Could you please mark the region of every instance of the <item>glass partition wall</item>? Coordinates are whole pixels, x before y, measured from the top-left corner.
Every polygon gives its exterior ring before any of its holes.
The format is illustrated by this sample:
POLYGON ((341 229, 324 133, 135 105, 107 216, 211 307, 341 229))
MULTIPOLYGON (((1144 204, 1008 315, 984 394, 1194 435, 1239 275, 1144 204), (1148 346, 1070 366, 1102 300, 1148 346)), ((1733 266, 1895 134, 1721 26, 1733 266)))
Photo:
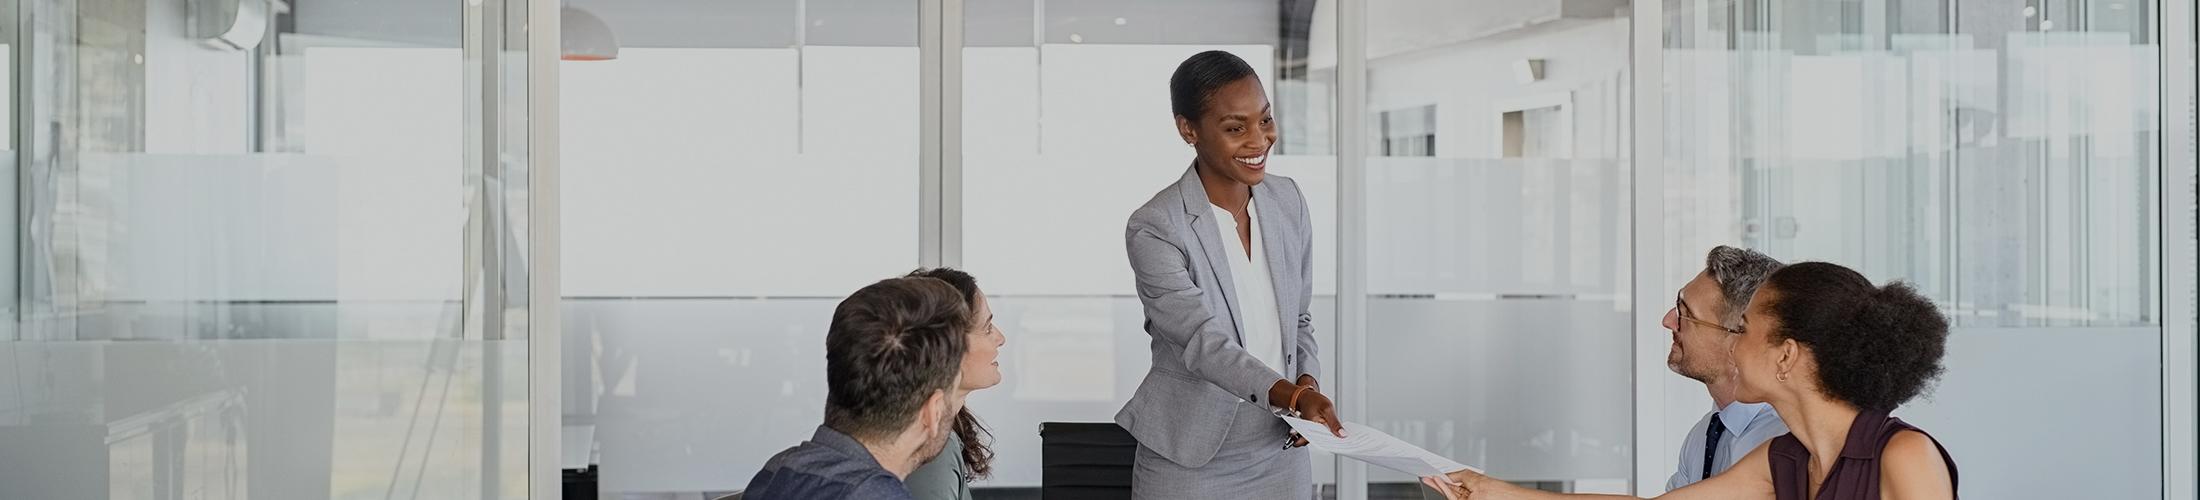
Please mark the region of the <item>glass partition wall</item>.
POLYGON ((616 60, 563 62, 561 75, 565 325, 564 468, 597 465, 599 491, 642 499, 740 491, 769 456, 808 438, 823 419, 825 391, 823 339, 834 306, 847 294, 875 281, 909 272, 918 266, 920 104, 917 2, 896 0, 828 0, 740 2, 573 0, 566 5, 601 18, 622 45, 616 60))
MULTIPOLYGON (((1001 461, 989 488, 1034 488, 1041 484, 1039 423, 1054 421, 1109 421, 1138 388, 1153 359, 1125 248, 1124 229, 1132 212, 1185 175, 1194 156, 1176 130, 1168 88, 1169 77, 1186 58, 1209 49, 1227 51, 1250 63, 1267 93, 1278 137, 1268 154, 1268 175, 1292 178, 1306 200, 1313 219, 1313 316, 1324 373, 1315 376, 1334 393, 1335 163, 1330 119, 1334 73, 1312 65, 1312 49, 1328 31, 1312 0, 1194 2, 976 0, 963 3, 961 122, 961 264, 979 278, 1009 343, 1003 349, 1004 382, 971 395, 968 407, 993 427, 998 456, 1033 458, 1001 461)), ((1333 484, 1331 457, 1315 453, 1316 483, 1333 484)))
MULTIPOLYGON (((1938 390, 1897 410, 1898 416, 1932 431, 1963 466, 1963 495, 1983 498, 2158 497, 2165 495, 2164 374, 2163 340, 2166 334, 2161 298, 2167 280, 2190 280, 2163 272, 2164 218, 2192 208, 2163 205, 2165 179, 2190 190, 2190 165, 2164 165, 2165 148, 2190 148, 2192 137, 2163 137, 2165 121, 2190 119, 2190 88, 2163 90, 2162 3, 2136 0, 2012 0, 1775 2, 1690 0, 1668 3, 1662 25, 1664 241, 1665 265, 1640 276, 1678 284, 1700 269, 1704 249, 1720 244, 1744 244, 1786 261, 1824 260, 1850 266, 1877 281, 1906 280, 1938 304, 1954 326, 1938 390), (2097 458, 2077 463, 2044 463, 2032 459, 2044 452, 2097 458)), ((1680 443, 1688 423, 1710 408, 1700 385, 1669 379, 1665 442, 1680 443)))
POLYGON ((530 497, 530 339, 542 333, 531 323, 530 205, 527 3, 522 1, 24 0, 6 2, 12 94, 6 204, 13 225, 0 368, 0 498, 378 499, 530 497))
MULTIPOLYGON (((995 435, 996 475, 976 484, 981 499, 1028 496, 1042 480, 1036 422, 1110 420, 1147 366, 1146 339, 1119 238, 1128 212, 1178 176, 1190 156, 1170 134, 1166 79, 1178 60, 1204 49, 1230 50, 1254 64, 1280 120, 1273 173, 1297 179, 1315 216, 1315 313, 1328 387, 1352 418, 1510 481, 1555 491, 1659 493, 1690 423, 1710 409, 1702 385, 1665 371, 1664 301, 1720 243, 1855 267, 1876 280, 1909 280, 1940 304, 1956 326, 1939 389, 1896 413, 1935 432, 1962 465, 1968 497, 2178 498, 2193 488, 2192 5, 2150 0, 1225 0, 796 0, 753 2, 568 0, 0 0, 0 82, 11 90, 0 125, 0 220, 12 221, 0 284, 0 498, 310 499, 549 498, 552 467, 598 467, 602 493, 630 499, 695 499, 739 489, 766 457, 805 438, 823 415, 822 333, 834 303, 858 286, 926 264, 965 267, 978 276, 1007 335, 1003 383, 970 398, 995 435), (559 31, 526 24, 576 11, 601 20, 622 46, 614 59, 552 63, 542 51, 559 31)), ((1324 498, 1422 498, 1409 477, 1316 455, 1324 498)))
MULTIPOLYGON (((630 498, 681 498, 740 490, 768 457, 807 438, 823 417, 823 336, 834 304, 858 287, 920 266, 920 110, 918 2, 809 0, 802 2, 695 3, 569 2, 604 19, 624 45, 618 60, 566 62, 563 72, 566 332, 565 428, 571 468, 598 465, 600 491, 630 498)), ((1331 336, 1328 211, 1335 206, 1325 76, 1309 74, 1306 61, 1314 2, 1221 2, 1200 6, 1163 2, 1022 2, 965 2, 961 80, 961 251, 939 259, 975 274, 1009 340, 1001 355, 1005 382, 973 395, 968 405, 992 430, 999 462, 981 490, 1034 492, 1040 484, 1038 422, 1108 420, 1136 388, 1150 357, 1121 239, 1128 213, 1181 176, 1191 157, 1175 134, 1166 80, 1181 59, 1207 49, 1231 50, 1255 65, 1282 122, 1273 172, 1298 179, 1316 217, 1317 330, 1331 336), (1221 19, 1220 29, 1192 29, 1199 18, 1221 19)))
MULTIPOLYGON (((1366 402, 1368 424, 1506 480, 1554 492, 1625 493, 1634 456, 1629 377, 1632 267, 1627 128, 1630 18, 1625 2, 1484 0, 1473 1, 1367 0, 1365 34, 1367 153, 1365 170, 1366 402)), ((1415 477, 1370 467, 1369 495, 1421 489, 1415 477)))
MULTIPOLYGON (((1228 50, 1252 62, 1276 107, 1281 138, 1272 165, 1304 188, 1315 218, 1316 315, 1329 388, 1368 425, 1523 485, 1570 492, 1660 493, 1690 425, 1710 409, 1704 386, 1666 371, 1665 302, 1717 244, 1751 247, 1785 260, 1829 260, 1924 289, 1957 324, 1939 391, 1896 412, 1935 431, 1963 463, 1969 496, 2048 498, 2105 488, 2118 497, 2158 497, 2185 472, 2163 471, 2193 449, 2163 429, 2188 420, 2191 401, 2164 392, 2167 373, 2190 373, 2193 354, 2160 346, 2187 335, 2191 277, 2162 270, 2192 257, 2189 208, 2161 194, 2190 188, 2192 165, 2163 160, 2190 143, 2191 89, 2163 87, 2164 37, 2193 36, 2165 21, 2162 2, 2131 0, 1416 0, 1155 2, 1139 0, 570 2, 603 18, 626 47, 617 60, 565 63, 566 275, 565 466, 600 465, 602 492, 627 498, 690 498, 738 490, 767 457, 802 440, 821 419, 823 326, 839 296, 923 264, 963 267, 977 275, 1007 336, 1002 385, 972 394, 969 404, 994 430, 997 471, 975 485, 982 499, 1032 494, 1041 480, 1037 422, 1110 420, 1147 366, 1146 338, 1119 238, 1128 212, 1181 174, 1189 155, 1171 134, 1165 81, 1179 60, 1204 49, 1228 50), (2118 457, 2079 465, 2019 460, 2044 453, 2118 457), (926 29, 960 29, 930 54, 926 29), (2098 424, 2114 428, 2089 435, 2053 431, 2098 424)), ((1335 498, 1420 498, 1411 477, 1317 458, 1317 478, 1335 498)))

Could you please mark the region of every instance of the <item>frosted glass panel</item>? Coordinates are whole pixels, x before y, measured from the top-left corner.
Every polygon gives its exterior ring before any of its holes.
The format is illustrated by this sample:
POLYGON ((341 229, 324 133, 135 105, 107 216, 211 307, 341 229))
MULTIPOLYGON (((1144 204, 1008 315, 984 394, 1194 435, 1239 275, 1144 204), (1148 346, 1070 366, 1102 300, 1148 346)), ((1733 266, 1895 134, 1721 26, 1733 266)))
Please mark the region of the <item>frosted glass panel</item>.
POLYGON ((1368 159, 1368 292, 1381 296, 1415 296, 1488 300, 1504 297, 1574 298, 1610 302, 1629 286, 1627 181, 1624 162, 1615 160, 1465 159, 1381 157, 1368 159))
MULTIPOLYGON (((1626 247, 1625 174, 1620 161, 1507 159, 1381 158, 1369 160, 1368 364, 1370 425, 1509 481, 1585 484, 1631 477, 1632 456, 1630 308, 1621 289, 1629 285, 1626 247)), ((1414 477, 1370 467, 1370 482, 1411 483, 1414 477)))
MULTIPOLYGON (((1367 290, 1367 408, 1373 426, 1507 481, 1574 492, 1619 492, 1634 478, 1635 437, 1632 413, 1633 223, 1627 115, 1630 21, 1621 2, 1370 0, 1367 5, 1367 136, 1389 142, 1371 142, 1366 161, 1366 268, 1367 290)), ((1421 488, 1406 474, 1369 467, 1371 491, 1421 488)))
MULTIPOLYGON (((376 500, 465 498, 499 500, 545 496, 529 490, 530 375, 526 290, 524 208, 528 190, 526 145, 525 46, 460 43, 527 16, 518 0, 399 2, 337 0, 272 14, 260 32, 216 40, 203 27, 219 14, 184 0, 5 2, 6 38, 24 40, 7 73, 46 76, 15 90, 7 128, 22 134, 7 166, 8 238, 0 348, 0 499, 376 500), (375 19, 332 32, 331 12, 375 19), (499 101, 503 120, 483 120, 484 103, 499 101), (509 75, 489 86, 469 74, 509 75), (487 283, 509 284, 512 296, 488 291, 487 283)), ((283 4, 247 1, 239 9, 267 8, 283 4)))
POLYGON ((812 47, 797 49, 626 48, 615 61, 565 62, 562 75, 564 295, 591 297, 836 296, 914 267, 917 244, 917 50, 913 47, 812 47))
MULTIPOLYGON (((1193 156, 1173 127, 1166 81, 1183 59, 1206 50, 1227 50, 1253 63, 1257 75, 1276 100, 1272 46, 1232 46, 1052 44, 1041 47, 990 47, 965 49, 966 97, 964 104, 964 262, 998 293, 1064 295, 1128 294, 1132 284, 1122 233, 1130 213, 1183 175, 1193 156)), ((1283 154, 1271 157, 1273 172, 1298 181, 1318 219, 1333 220, 1334 205, 1315 198, 1334 191, 1333 157, 1283 154)), ((1316 267, 1317 293, 1332 290, 1333 269, 1316 267)), ((1326 239, 1314 244, 1323 256, 1336 247, 1326 239)), ((1333 232, 1317 228, 1317 235, 1333 238, 1333 232)), ((1306 126, 1279 121, 1281 128, 1306 126)), ((1318 267, 1334 260, 1317 257, 1318 267)))
POLYGON ((2084 497, 2109 498, 2159 498, 2162 494, 2162 470, 2159 453, 2149 453, 2162 443, 2161 350, 2157 328, 1961 328, 1951 333, 1946 362, 1947 374, 1933 394, 1898 409, 1895 415, 1932 433, 1956 459, 1962 475, 1961 494, 1966 497, 2035 500, 2084 497), (2047 454, 2091 458, 2073 461, 2037 460, 2047 454))
POLYGON ((0 342, 0 357, 14 368, 0 371, 0 451, 0 496, 47 499, 167 498, 243 499, 258 496, 352 500, 396 498, 482 498, 486 492, 502 491, 500 498, 521 498, 525 490, 526 374, 525 341, 415 341, 242 340, 194 342, 0 342))
MULTIPOLYGON (((1628 323, 1626 307, 1607 301, 1551 299, 1453 300, 1426 298, 1377 298, 1369 301, 1369 330, 1383 335, 1368 342, 1370 426, 1510 481, 1573 481, 1630 477, 1633 458, 1628 323)), ((1415 477, 1370 466, 1371 482, 1413 482, 1415 477)))

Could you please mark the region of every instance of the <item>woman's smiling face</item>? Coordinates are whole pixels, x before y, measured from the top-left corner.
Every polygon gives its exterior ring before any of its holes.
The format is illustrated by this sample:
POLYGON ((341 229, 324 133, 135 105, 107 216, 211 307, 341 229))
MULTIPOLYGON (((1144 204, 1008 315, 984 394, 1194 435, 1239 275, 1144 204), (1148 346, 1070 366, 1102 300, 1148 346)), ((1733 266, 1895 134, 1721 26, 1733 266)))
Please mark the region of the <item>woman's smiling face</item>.
POLYGON ((1185 123, 1180 116, 1180 132, 1185 132, 1197 153, 1197 162, 1213 172, 1250 186, 1263 182, 1270 150, 1278 138, 1270 103, 1258 78, 1248 77, 1220 87, 1202 106, 1202 115, 1196 123, 1185 123))
POLYGON ((961 367, 961 390, 977 390, 993 387, 1004 379, 997 360, 1000 349, 1005 343, 1005 335, 994 325, 992 311, 987 297, 980 291, 973 302, 972 313, 974 317, 973 328, 968 337, 968 348, 961 367))

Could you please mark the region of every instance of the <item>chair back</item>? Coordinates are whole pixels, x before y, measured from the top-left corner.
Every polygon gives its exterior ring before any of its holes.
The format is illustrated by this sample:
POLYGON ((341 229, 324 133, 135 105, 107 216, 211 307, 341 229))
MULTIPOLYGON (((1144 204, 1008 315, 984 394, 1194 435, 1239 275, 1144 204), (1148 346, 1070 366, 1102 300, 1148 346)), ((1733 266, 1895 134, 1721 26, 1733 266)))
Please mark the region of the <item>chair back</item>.
POLYGON ((1042 500, 1127 500, 1131 499, 1132 471, 1137 442, 1128 432, 1113 422, 1045 422, 1039 427, 1042 438, 1042 500))

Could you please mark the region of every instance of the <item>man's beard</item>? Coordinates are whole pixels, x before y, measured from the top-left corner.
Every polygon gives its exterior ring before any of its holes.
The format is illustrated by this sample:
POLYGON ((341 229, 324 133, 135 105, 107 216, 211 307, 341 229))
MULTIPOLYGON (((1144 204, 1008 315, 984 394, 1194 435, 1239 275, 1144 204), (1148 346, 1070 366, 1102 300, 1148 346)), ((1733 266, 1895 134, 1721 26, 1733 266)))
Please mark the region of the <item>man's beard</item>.
POLYGON ((1677 360, 1668 360, 1669 367, 1674 373, 1701 383, 1710 383, 1710 379, 1715 369, 1701 369, 1702 367, 1694 366, 1696 362, 1695 358, 1688 355, 1686 350, 1682 349, 1682 357, 1677 360))
POLYGON ((929 438, 917 451, 916 455, 919 459, 919 463, 927 463, 937 458, 944 450, 950 434, 954 433, 953 425, 957 416, 955 412, 949 412, 939 426, 940 432, 929 438))

